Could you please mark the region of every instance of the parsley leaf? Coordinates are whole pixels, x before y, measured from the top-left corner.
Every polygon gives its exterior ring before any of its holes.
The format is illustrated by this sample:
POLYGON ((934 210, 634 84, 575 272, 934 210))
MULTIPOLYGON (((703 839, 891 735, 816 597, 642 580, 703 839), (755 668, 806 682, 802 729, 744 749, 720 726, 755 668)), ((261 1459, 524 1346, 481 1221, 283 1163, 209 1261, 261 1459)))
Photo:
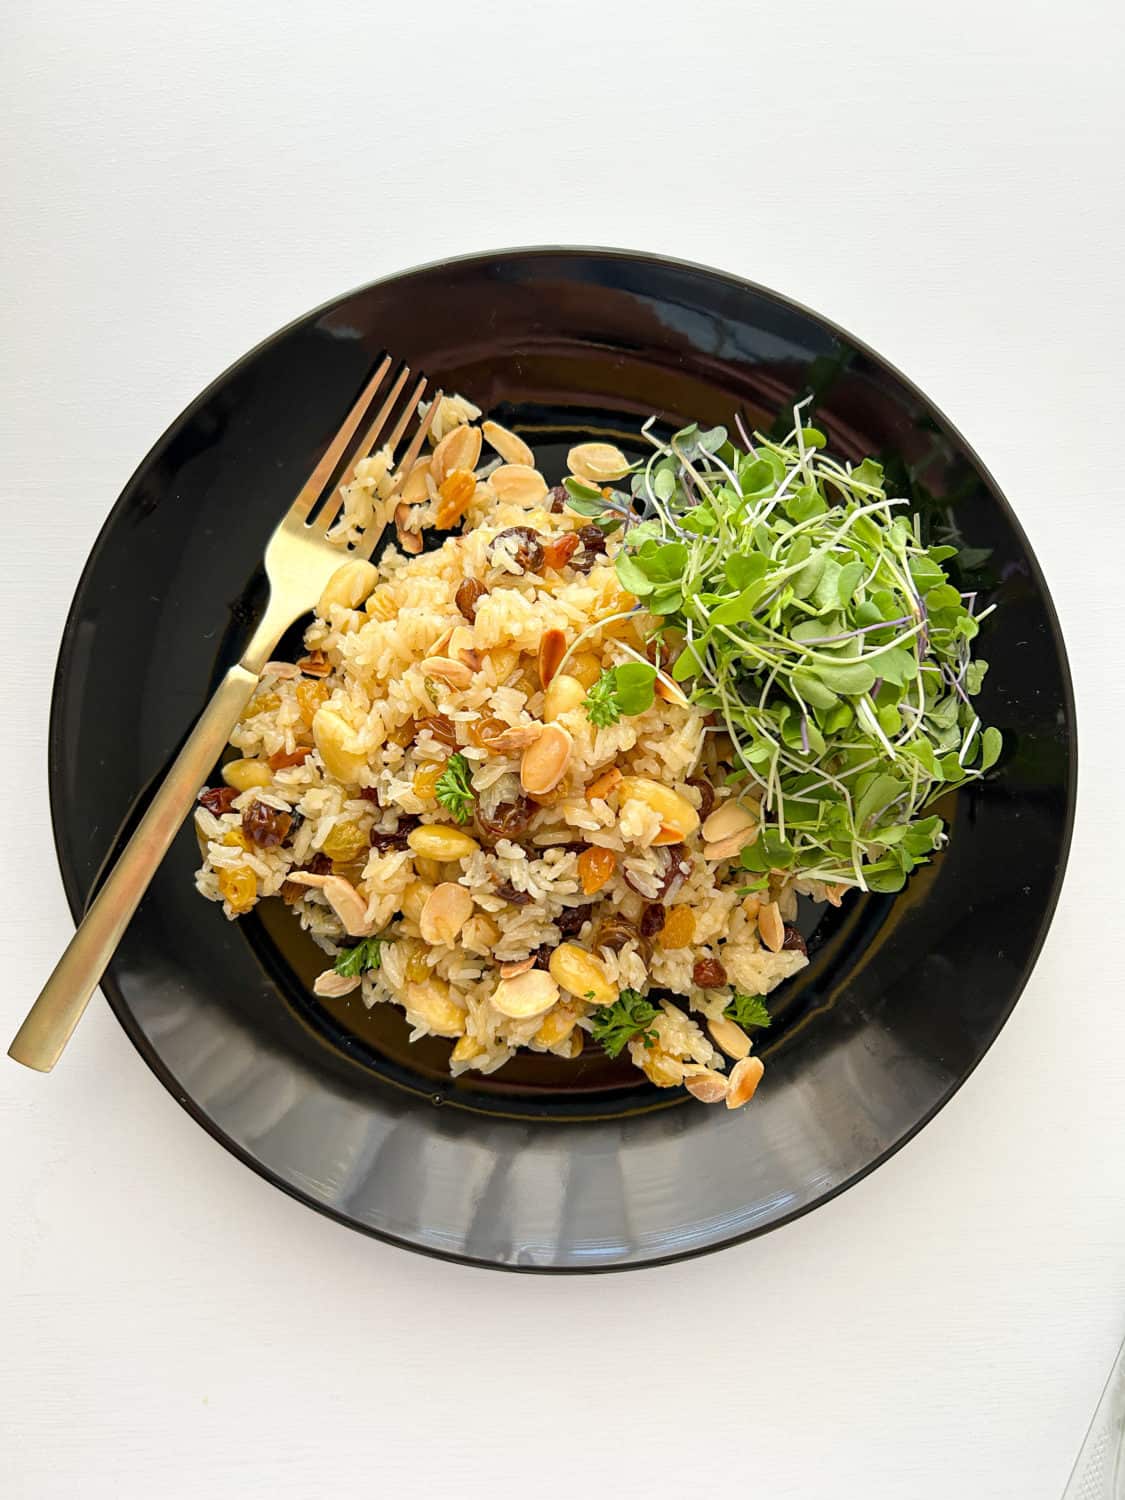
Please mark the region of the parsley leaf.
POLYGON ((617 1057, 631 1039, 640 1034, 647 1049, 655 1046, 657 1034, 650 1024, 657 1019, 659 1011, 635 990, 626 989, 622 991, 618 1000, 612 1005, 599 1007, 593 1014, 592 1038, 601 1044, 608 1055, 613 1058, 617 1057))
POLYGON ((444 770, 435 785, 435 795, 439 803, 451 813, 458 824, 468 822, 476 797, 471 787, 469 763, 463 755, 455 752, 449 757, 444 770))
POLYGON ((762 996, 735 993, 729 1003, 725 1008, 723 1014, 744 1028, 753 1027, 768 1027, 771 1023, 771 1018, 762 996))
POLYGON ((334 964, 335 972, 345 977, 360 977, 363 972, 379 968, 382 939, 378 937, 369 937, 361 940, 353 947, 343 949, 337 954, 334 964))
POLYGON ((604 671, 588 691, 586 697, 586 711, 588 719, 597 727, 603 727, 617 723, 622 715, 634 716, 645 712, 653 704, 656 668, 647 662, 630 661, 604 671))

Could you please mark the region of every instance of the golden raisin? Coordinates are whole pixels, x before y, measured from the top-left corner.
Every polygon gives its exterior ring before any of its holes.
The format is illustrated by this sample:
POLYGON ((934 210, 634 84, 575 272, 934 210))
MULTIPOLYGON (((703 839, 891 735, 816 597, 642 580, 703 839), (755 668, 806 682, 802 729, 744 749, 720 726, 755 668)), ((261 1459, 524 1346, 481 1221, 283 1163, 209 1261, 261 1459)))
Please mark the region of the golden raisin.
POLYGON ((466 469, 454 469, 440 484, 438 502, 435 510, 434 523, 438 529, 447 529, 452 526, 461 518, 473 497, 476 483, 474 475, 466 469))
POLYGON ((469 727, 469 738, 474 745, 486 749, 492 749, 497 738, 512 728, 510 724, 494 716, 488 716, 475 721, 469 727))
POLYGON ((275 771, 302 764, 311 753, 311 747, 304 747, 290 752, 278 751, 268 757, 268 766, 275 771))
POLYGON ((301 717, 305 724, 310 727, 317 711, 329 697, 332 692, 325 681, 313 679, 303 679, 296 688, 296 696, 301 717))
POLYGON ((247 912, 255 903, 257 892, 257 884, 255 874, 245 866, 228 869, 221 869, 218 873, 218 885, 220 893, 233 912, 240 914, 247 912))
POLYGON ((250 841, 241 829, 231 829, 223 835, 221 842, 224 846, 239 847, 247 851, 250 847, 250 841))
POLYGON ((422 953, 418 952, 410 957, 406 965, 405 976, 408 983, 419 983, 423 982, 431 977, 431 970, 422 953))
POLYGON ((444 772, 446 766, 441 762, 433 762, 425 765, 415 772, 412 783, 412 789, 415 795, 421 799, 428 800, 433 799, 436 794, 436 784, 444 772))
POLYGON ((616 868, 616 855, 610 850, 597 846, 591 846, 584 850, 577 862, 583 893, 590 895, 601 889, 611 878, 616 868))
POLYGON ((334 825, 324 840, 321 851, 335 864, 346 863, 355 860, 369 847, 368 835, 358 823, 352 820, 344 820, 334 825))
POLYGON ((557 570, 565 566, 580 546, 580 539, 576 533, 571 532, 552 538, 544 544, 544 565, 557 570))
POLYGON ((280 700, 277 694, 267 693, 254 697, 244 710, 240 717, 240 723, 264 713, 275 710, 280 705, 280 700))
POLYGON ((690 945, 694 937, 695 927, 695 918, 691 909, 684 905, 670 909, 660 930, 658 940, 661 946, 667 949, 683 948, 690 945))

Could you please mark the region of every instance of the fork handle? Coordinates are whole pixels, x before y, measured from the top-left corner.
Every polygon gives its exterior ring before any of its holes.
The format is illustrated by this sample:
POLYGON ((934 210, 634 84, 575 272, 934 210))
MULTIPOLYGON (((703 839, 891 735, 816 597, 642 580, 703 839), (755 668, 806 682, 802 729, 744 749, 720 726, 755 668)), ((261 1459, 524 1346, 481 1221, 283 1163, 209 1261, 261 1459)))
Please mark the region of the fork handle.
POLYGON ((56 1064, 165 854, 192 807, 199 789, 220 757, 232 731, 259 681, 258 675, 237 664, 228 671, 198 721, 152 801, 13 1040, 8 1053, 15 1061, 44 1073, 56 1064))

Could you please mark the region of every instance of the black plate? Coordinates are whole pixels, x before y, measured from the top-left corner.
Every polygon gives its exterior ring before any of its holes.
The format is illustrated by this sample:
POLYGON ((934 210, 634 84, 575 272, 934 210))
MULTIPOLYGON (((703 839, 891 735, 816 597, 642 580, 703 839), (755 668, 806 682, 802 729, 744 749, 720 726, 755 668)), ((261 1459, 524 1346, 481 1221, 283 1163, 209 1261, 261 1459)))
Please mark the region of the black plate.
POLYGON ((159 1079, 214 1137, 284 1190, 346 1223, 410 1248, 508 1269, 615 1269, 684 1257, 763 1231, 824 1201, 884 1160, 940 1108, 983 1056, 1024 987, 1055 906, 1070 837, 1075 789, 1074 709, 1063 646, 1043 577, 1011 510, 970 446, 913 385, 850 335, 772 292, 710 270, 624 252, 536 250, 483 255, 423 268, 351 293, 278 332, 219 378, 160 439, 117 502, 87 564, 65 629, 51 717, 50 770, 55 835, 69 902, 77 915, 139 790, 161 772, 213 685, 236 656, 261 597, 264 541, 384 348, 530 434, 545 468, 579 435, 632 432, 651 411, 675 421, 729 422, 736 408, 765 429, 807 392, 835 451, 882 458, 896 487, 940 525, 954 525, 977 550, 972 581, 1000 604, 981 645, 992 664, 980 708, 1006 735, 1006 756, 988 783, 949 799, 952 845, 899 896, 854 900, 815 931, 810 968, 790 984, 766 1046, 767 1076, 752 1109, 733 1113, 655 1090, 591 1052, 573 1068, 534 1058, 486 1079, 449 1080, 443 1043, 407 1049, 402 1019, 380 1006, 377 1028, 354 1002, 323 1010, 301 982, 312 961, 290 924, 255 919, 232 925, 193 892, 194 838, 182 833, 149 892, 103 985, 115 1013, 159 1079))

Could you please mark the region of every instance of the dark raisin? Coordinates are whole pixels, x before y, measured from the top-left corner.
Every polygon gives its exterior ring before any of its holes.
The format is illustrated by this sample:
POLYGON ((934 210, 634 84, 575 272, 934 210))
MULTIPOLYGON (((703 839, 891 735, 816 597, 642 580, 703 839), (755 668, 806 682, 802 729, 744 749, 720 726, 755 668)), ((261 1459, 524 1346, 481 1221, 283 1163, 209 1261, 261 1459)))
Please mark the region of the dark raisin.
POLYGON ((664 902, 676 892, 692 871, 692 860, 687 854, 685 845, 680 843, 675 845, 660 846, 657 851, 662 858, 663 868, 659 876, 659 883, 655 894, 651 894, 634 879, 627 866, 623 872, 626 883, 649 901, 664 902))
POLYGON ((724 966, 716 959, 709 957, 703 957, 696 960, 693 969, 693 983, 700 988, 711 989, 720 987, 726 984, 727 978, 724 966))
POLYGON ((498 542, 516 538, 518 544, 514 552, 514 560, 523 572, 537 572, 542 568, 544 558, 543 547, 539 534, 530 527, 513 527, 500 532, 490 546, 494 551, 498 542))
POLYGON ((210 812, 217 816, 230 810, 234 801, 239 794, 235 788, 223 786, 205 789, 198 797, 199 803, 210 812))
POLYGON ((791 923, 786 923, 784 927, 784 939, 782 945, 782 951, 789 950, 795 950, 807 956, 807 947, 804 937, 796 926, 791 923))
POLYGON ((518 906, 522 906, 531 903, 533 897, 529 892, 517 890, 510 882, 505 881, 496 886, 496 894, 507 903, 518 906))
POLYGON ((635 924, 619 913, 612 913, 601 922, 595 934, 594 946, 598 948, 607 948, 613 951, 621 951, 629 942, 639 938, 639 933, 635 924))
POLYGON ((420 735, 424 730, 428 730, 435 740, 452 748, 456 748, 458 744, 456 727, 445 715, 439 714, 417 720, 416 733, 420 735))
POLYGON ((363 787, 359 789, 359 797, 363 800, 381 806, 378 789, 370 787, 363 787))
POLYGON ((575 534, 579 539, 581 547, 571 561, 571 566, 577 571, 584 574, 589 573, 595 564, 606 552, 607 547, 606 538, 600 527, 590 524, 580 528, 575 534))
POLYGON ((393 850, 402 850, 408 847, 408 833, 420 824, 420 818, 412 814, 399 813, 397 828, 393 831, 386 831, 372 828, 370 835, 370 846, 383 853, 393 850))
POLYGON ((300 868, 312 874, 329 874, 332 870, 332 860, 321 851, 317 851, 309 862, 300 868))
POLYGON ((580 906, 563 909, 554 920, 562 936, 567 937, 576 935, 581 929, 587 914, 587 908, 580 906))
POLYGON ((551 513, 556 514, 562 513, 569 497, 565 486, 561 484, 553 487, 548 491, 546 498, 549 502, 549 509, 551 513))
POLYGON ((290 830, 293 817, 287 812, 282 812, 255 799, 243 812, 242 823, 243 831, 252 842, 263 848, 275 847, 281 844, 290 830))
POLYGON ((687 784, 700 792, 699 818, 701 823, 706 820, 714 807, 716 798, 714 789, 709 782, 699 777, 693 777, 688 780, 687 784))
POLYGON ((462 615, 469 621, 473 621, 480 601, 488 592, 486 586, 477 580, 466 578, 459 585, 455 594, 455 604, 462 615))
POLYGON ((642 913, 639 930, 642 937, 652 938, 662 929, 666 916, 666 912, 662 903, 652 902, 645 905, 642 913))
POLYGON ((492 843, 500 839, 517 840, 528 828, 535 814, 536 808, 529 799, 521 795, 513 801, 501 801, 485 813, 479 803, 474 818, 475 826, 485 840, 492 843))

